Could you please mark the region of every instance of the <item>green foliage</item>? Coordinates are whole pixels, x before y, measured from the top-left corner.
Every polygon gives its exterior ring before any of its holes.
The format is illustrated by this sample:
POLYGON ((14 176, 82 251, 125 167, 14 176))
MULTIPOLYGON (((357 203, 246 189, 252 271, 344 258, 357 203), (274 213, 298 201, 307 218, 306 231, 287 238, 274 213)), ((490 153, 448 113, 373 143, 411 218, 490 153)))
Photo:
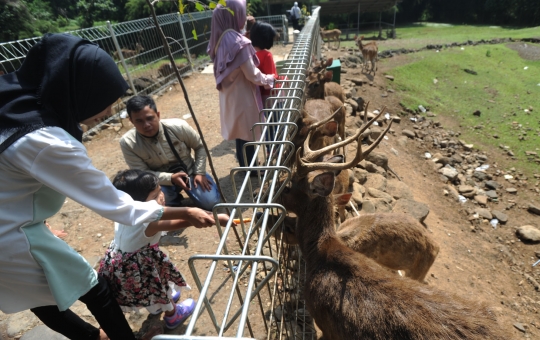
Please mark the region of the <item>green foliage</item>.
POLYGON ((486 52, 486 57, 491 57, 491 51, 488 49, 486 52))
POLYGON ((335 28, 335 24, 332 22, 331 22, 327 25, 326 29, 329 30, 331 30, 335 28))
POLYGON ((412 109, 417 108, 419 104, 429 107, 431 111, 439 115, 453 118, 461 127, 462 139, 475 144, 496 146, 500 144, 508 145, 520 160, 520 167, 532 171, 536 166, 525 161, 525 151, 535 151, 540 143, 540 124, 535 113, 540 106, 540 61, 524 60, 514 51, 502 44, 449 49, 440 52, 428 51, 407 55, 407 64, 394 69, 390 72, 395 77, 394 86, 401 94, 403 104, 412 109), (466 73, 463 69, 471 69, 477 72, 477 76, 466 73), (471 114, 476 110, 480 110, 482 114, 479 118, 471 114), (531 105, 534 109, 532 114, 525 112, 531 105), (485 57, 490 50, 491 58, 485 57), (493 138, 494 133, 498 135, 498 139, 493 138), (525 137, 520 141, 519 136, 525 137))
POLYGON ((112 0, 79 0, 77 3, 77 8, 79 11, 80 15, 77 20, 81 28, 85 28, 92 27, 95 21, 106 18, 116 11, 112 0))
POLYGON ((29 36, 33 31, 32 24, 35 19, 24 2, 19 0, 0 0, 0 20, 1 24, 0 35, 0 41, 5 41, 16 40, 23 36, 29 36))
POLYGON ((249 0, 248 4, 247 5, 247 11, 248 15, 257 16, 262 16, 267 15, 265 6, 261 0, 249 0))

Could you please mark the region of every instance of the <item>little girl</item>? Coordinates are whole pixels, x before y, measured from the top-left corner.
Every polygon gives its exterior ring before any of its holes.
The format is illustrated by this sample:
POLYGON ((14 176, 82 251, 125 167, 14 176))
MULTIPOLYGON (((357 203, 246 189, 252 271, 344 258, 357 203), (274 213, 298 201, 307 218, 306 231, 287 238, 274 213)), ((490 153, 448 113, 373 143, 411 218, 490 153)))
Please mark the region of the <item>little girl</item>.
MULTIPOLYGON (((106 278, 115 297, 124 312, 135 310, 144 307, 152 314, 157 314, 165 311, 164 319, 166 327, 170 329, 176 328, 186 320, 193 312, 196 302, 192 299, 187 299, 179 304, 175 304, 180 298, 179 288, 191 289, 182 275, 170 261, 168 256, 160 250, 158 244, 163 231, 170 231, 187 227, 192 224, 184 220, 166 220, 132 226, 115 223, 115 236, 105 256, 100 263, 99 274, 106 278)), ((160 188, 158 179, 154 174, 139 170, 124 170, 117 173, 113 180, 113 185, 118 189, 127 193, 136 201, 150 201, 155 200, 158 204, 165 205, 164 195, 160 188)), ((220 213, 219 219, 222 224, 227 222, 228 216, 220 213)))

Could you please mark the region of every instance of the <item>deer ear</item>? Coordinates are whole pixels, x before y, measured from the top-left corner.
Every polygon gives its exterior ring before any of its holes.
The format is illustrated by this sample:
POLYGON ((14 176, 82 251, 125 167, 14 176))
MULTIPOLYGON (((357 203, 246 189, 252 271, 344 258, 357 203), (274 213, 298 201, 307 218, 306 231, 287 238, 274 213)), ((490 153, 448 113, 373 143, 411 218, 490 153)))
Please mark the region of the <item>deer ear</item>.
POLYGON ((332 192, 334 187, 335 181, 335 174, 332 172, 326 172, 316 176, 310 184, 310 188, 314 194, 324 197, 329 196, 332 192))
POLYGON ((329 58, 326 62, 326 67, 331 66, 333 62, 333 58, 329 58))
POLYGON ((331 137, 335 136, 337 133, 338 126, 337 122, 333 121, 330 121, 325 124, 323 129, 322 130, 322 134, 326 136, 331 137))
POLYGON ((333 75, 333 71, 327 71, 326 73, 325 71, 324 78, 327 80, 332 80, 333 75))
POLYGON ((347 205, 349 203, 351 196, 352 198, 352 193, 344 193, 346 194, 338 195, 335 199, 335 203, 341 206, 347 205))

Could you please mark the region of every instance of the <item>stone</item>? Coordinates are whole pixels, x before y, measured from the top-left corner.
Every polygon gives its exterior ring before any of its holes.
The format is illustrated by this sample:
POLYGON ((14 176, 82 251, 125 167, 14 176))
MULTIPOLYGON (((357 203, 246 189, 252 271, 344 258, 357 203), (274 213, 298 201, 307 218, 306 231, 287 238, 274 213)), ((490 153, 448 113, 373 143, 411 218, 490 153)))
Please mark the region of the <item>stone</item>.
POLYGON ((385 192, 378 190, 374 188, 368 188, 367 191, 370 196, 374 198, 378 198, 385 199, 391 203, 394 201, 393 197, 385 192))
POLYGON ((397 212, 409 214, 416 218, 422 223, 428 215, 430 211, 429 207, 426 204, 412 200, 408 199, 401 199, 397 201, 392 210, 393 212, 397 212))
POLYGON ((68 338, 52 330, 48 327, 44 325, 40 325, 25 333, 19 340, 67 340, 68 338))
POLYGON ((473 177, 474 177, 479 181, 484 181, 489 176, 484 172, 480 171, 476 171, 473 173, 473 177))
POLYGON ((361 211, 364 213, 375 213, 376 211, 376 209, 374 203, 370 200, 365 200, 364 202, 363 200, 361 211))
POLYGON ((386 170, 383 168, 375 164, 368 161, 362 161, 361 165, 363 165, 365 169, 366 170, 370 173, 381 174, 379 175, 385 176, 386 174, 386 170))
POLYGON ((498 182, 491 180, 489 180, 484 183, 486 187, 486 188, 495 190, 499 188, 500 186, 498 182))
POLYGON ((488 190, 490 191, 486 191, 485 194, 487 196, 492 200, 494 200, 498 199, 498 195, 496 191, 494 190, 488 190))
POLYGON ((364 184, 366 182, 368 174, 368 171, 363 169, 358 168, 354 168, 353 173, 354 171, 354 176, 358 181, 360 184, 364 184))
POLYGON ((469 185, 459 185, 457 189, 459 193, 464 194, 462 193, 466 193, 475 192, 475 188, 469 185))
POLYGON ((519 239, 523 241, 532 242, 540 242, 540 230, 531 225, 525 225, 520 227, 516 230, 516 234, 519 239))
POLYGON ((373 203, 373 204, 375 208, 375 212, 382 213, 386 213, 391 212, 393 208, 392 204, 388 199, 384 198, 373 198, 369 200, 373 203))
POLYGON ((506 192, 510 194, 517 194, 517 189, 513 188, 506 188, 506 192))
POLYGON ((369 173, 367 176, 367 180, 364 184, 365 187, 372 188, 382 191, 386 191, 387 183, 387 179, 383 176, 379 174, 373 174, 369 173))
POLYGON ((401 136, 397 139, 397 143, 402 147, 403 147, 407 146, 408 142, 408 137, 406 136, 401 136))
POLYGON ((390 80, 393 81, 395 79, 394 76, 389 75, 385 75, 385 78, 390 80))
POLYGON ((540 208, 537 207, 531 204, 529 204, 528 208, 528 212, 538 215, 540 215, 540 208))
POLYGON ((386 193, 390 195, 395 199, 398 200, 403 198, 408 199, 412 199, 414 198, 411 190, 408 185, 401 181, 395 179, 387 180, 387 184, 386 193))
POLYGON ((448 190, 449 194, 455 201, 459 201, 459 194, 455 187, 452 185, 447 185, 445 188, 448 190))
POLYGON ((514 323, 514 325, 513 326, 518 330, 524 333, 526 332, 526 330, 523 324, 519 323, 514 323))
POLYGON ((454 181, 457 177, 458 175, 458 171, 455 169, 448 167, 444 167, 439 170, 439 171, 443 176, 447 177, 450 181, 454 181))
POLYGON ((481 205, 486 206, 488 201, 488 197, 484 195, 476 195, 475 197, 474 195, 474 200, 480 204, 481 205))
POLYGON ((506 224, 508 220, 508 215, 503 213, 503 212, 496 210, 492 210, 491 212, 494 218, 496 218, 502 224, 506 224))
POLYGON ((359 105, 358 104, 354 99, 348 99, 344 102, 347 104, 351 105, 352 109, 353 107, 353 112, 358 110, 359 105))
POLYGON ((17 336, 21 333, 23 333, 37 325, 39 321, 37 317, 29 310, 24 311, 10 315, 6 322, 7 325, 6 330, 8 337, 13 338, 17 336))
POLYGON ((353 192, 351 198, 357 205, 361 205, 363 202, 364 201, 363 197, 365 192, 365 188, 361 185, 357 183, 353 183, 353 192))
POLYGON ((385 169, 389 168, 388 167, 388 157, 384 154, 380 152, 372 151, 372 152, 368 154, 365 160, 370 162, 385 169))
POLYGON ((416 135, 413 131, 407 129, 403 129, 402 131, 402 135, 407 137, 413 139, 417 136, 416 135))
POLYGON ((490 210, 482 208, 476 208, 474 211, 475 213, 479 215, 479 217, 486 219, 491 220, 493 217, 490 211, 490 210))

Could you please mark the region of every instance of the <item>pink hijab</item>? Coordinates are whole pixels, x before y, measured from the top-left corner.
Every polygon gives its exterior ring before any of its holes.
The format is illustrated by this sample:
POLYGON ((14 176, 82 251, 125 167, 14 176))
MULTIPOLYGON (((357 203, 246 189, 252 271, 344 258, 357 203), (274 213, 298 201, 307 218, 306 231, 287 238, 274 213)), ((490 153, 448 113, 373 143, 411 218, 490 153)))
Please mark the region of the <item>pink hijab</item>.
POLYGON ((220 5, 215 8, 212 16, 210 40, 208 45, 207 52, 210 56, 214 64, 214 75, 216 79, 216 88, 221 91, 221 82, 233 71, 239 67, 251 57, 255 63, 255 67, 259 65, 259 61, 256 56, 256 52, 252 45, 250 40, 243 36, 240 32, 244 26, 246 19, 246 0, 226 0, 227 8, 220 5), (234 15, 230 13, 228 9, 233 11, 234 15))

